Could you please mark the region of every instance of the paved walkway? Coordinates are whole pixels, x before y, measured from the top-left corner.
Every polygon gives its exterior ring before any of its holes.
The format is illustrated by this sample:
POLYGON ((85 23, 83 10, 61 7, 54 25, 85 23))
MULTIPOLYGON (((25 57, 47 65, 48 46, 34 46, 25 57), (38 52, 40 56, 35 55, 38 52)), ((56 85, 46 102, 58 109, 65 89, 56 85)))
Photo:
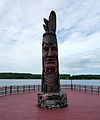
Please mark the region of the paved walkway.
POLYGON ((27 93, 16 94, 14 95, 4 96, 0 97, 0 120, 100 120, 100 95, 96 94, 80 92, 71 91, 67 91, 68 100, 68 104, 69 106, 65 108, 61 109, 53 110, 46 110, 38 108, 37 103, 37 92, 27 93))

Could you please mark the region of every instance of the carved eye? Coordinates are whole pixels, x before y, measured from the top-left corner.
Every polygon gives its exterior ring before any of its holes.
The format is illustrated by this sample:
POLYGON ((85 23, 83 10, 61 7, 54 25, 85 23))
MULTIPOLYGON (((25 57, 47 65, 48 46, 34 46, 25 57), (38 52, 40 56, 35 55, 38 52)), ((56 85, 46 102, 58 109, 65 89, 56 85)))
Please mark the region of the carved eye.
POLYGON ((50 48, 54 51, 56 50, 56 47, 54 47, 50 48))
POLYGON ((44 50, 47 51, 50 49, 48 47, 44 47, 44 50))

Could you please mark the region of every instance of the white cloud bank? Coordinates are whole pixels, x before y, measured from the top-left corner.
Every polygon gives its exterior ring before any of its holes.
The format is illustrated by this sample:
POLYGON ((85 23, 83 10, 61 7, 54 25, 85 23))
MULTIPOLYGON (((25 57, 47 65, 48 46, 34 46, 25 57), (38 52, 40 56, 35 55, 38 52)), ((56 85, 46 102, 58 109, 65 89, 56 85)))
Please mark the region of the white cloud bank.
POLYGON ((44 31, 42 26, 43 24, 43 17, 48 18, 48 16, 51 10, 55 10, 57 14, 57 35, 59 46, 59 53, 60 69, 60 73, 82 74, 84 73, 89 74, 93 73, 95 74, 99 74, 100 72, 100 16, 100 1, 98 0, 50 0, 52 1, 46 0, 41 0, 43 1, 37 0, 0 0, 0 72, 22 72, 41 73, 42 69, 42 61, 41 57, 42 51, 41 52, 42 42, 42 35, 44 31))

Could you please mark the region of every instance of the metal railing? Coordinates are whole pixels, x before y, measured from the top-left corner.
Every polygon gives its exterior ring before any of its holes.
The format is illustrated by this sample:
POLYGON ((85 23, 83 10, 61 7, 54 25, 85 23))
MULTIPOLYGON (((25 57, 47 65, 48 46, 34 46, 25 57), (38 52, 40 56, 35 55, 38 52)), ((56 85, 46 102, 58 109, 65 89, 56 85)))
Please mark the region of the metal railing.
MULTIPOLYGON (((40 91, 41 89, 41 85, 25 85, 23 86, 10 86, 0 87, 0 96, 8 95, 13 94, 22 93, 27 92, 40 91)), ((61 90, 67 90, 76 91, 87 92, 100 94, 100 86, 93 86, 81 85, 77 85, 73 84, 75 85, 65 84, 63 85, 61 85, 61 90)))
POLYGON ((93 86, 83 85, 79 85, 73 84, 75 85, 61 85, 61 90, 66 90, 77 91, 84 92, 95 93, 100 94, 100 86, 93 86))

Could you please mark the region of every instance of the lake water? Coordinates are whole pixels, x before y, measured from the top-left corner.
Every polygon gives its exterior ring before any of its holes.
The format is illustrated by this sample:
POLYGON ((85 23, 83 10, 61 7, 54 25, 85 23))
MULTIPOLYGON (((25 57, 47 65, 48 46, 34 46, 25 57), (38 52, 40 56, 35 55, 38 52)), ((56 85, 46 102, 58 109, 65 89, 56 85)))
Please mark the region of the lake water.
MULTIPOLYGON (((0 87, 3 86, 17 85, 41 85, 41 79, 0 79, 0 87)), ((85 85, 89 85, 100 86, 100 80, 72 80, 72 84, 85 85)), ((71 80, 62 80, 61 78, 60 83, 61 84, 71 84, 71 80)))

